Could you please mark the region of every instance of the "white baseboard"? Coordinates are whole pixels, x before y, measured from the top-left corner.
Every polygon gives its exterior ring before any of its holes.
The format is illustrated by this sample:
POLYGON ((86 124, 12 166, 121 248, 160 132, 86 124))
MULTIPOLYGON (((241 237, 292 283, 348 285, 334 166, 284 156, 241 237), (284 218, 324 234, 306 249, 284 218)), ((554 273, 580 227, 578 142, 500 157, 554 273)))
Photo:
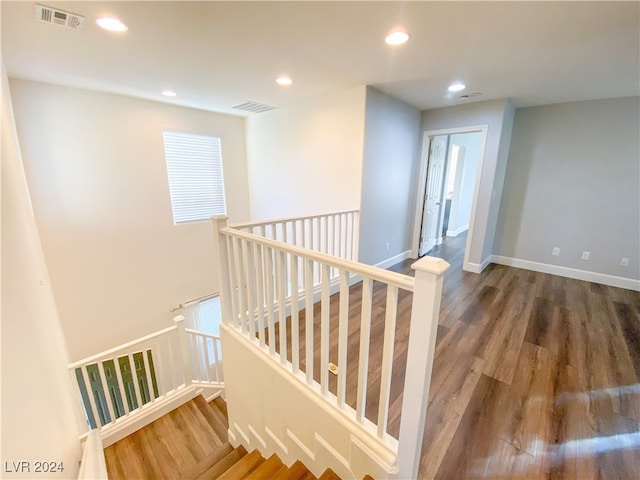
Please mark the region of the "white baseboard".
POLYGON ((374 265, 374 266, 379 268, 386 269, 406 259, 411 257, 411 250, 406 250, 405 252, 398 254, 374 265))
POLYGON ((469 229, 469 224, 463 226, 456 229, 450 230, 449 228, 446 232, 446 236, 449 237, 455 237, 469 229))
POLYGON ((463 266, 463 270, 468 271, 474 273, 482 273, 492 261, 493 257, 492 255, 484 260, 481 264, 470 262, 465 262, 463 266))
POLYGON ((497 264, 530 270, 538 272, 551 274, 610 286, 640 291, 640 280, 633 279, 605 274, 566 267, 503 256, 497 255, 491 255, 491 262, 497 264))

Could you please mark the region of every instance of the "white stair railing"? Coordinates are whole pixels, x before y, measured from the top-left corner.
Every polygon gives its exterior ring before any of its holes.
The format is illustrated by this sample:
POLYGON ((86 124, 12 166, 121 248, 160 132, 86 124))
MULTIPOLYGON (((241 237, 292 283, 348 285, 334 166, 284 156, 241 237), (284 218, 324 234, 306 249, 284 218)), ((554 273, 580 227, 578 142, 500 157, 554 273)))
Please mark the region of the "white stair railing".
MULTIPOLYGON (((414 263, 415 278, 380 269, 298 246, 297 242, 284 243, 273 238, 258 226, 260 235, 250 234, 256 227, 238 229, 226 226, 226 217, 214 217, 214 237, 220 272, 221 296, 224 324, 221 329, 226 358, 225 371, 230 418, 230 434, 267 454, 277 451, 286 457, 296 444, 312 465, 307 464, 316 475, 329 465, 340 475, 361 477, 373 473, 375 478, 416 478, 420 455, 434 350, 443 274, 449 265, 441 259, 426 257, 414 263), (262 378, 251 379, 251 371, 236 369, 236 364, 254 354, 243 349, 245 344, 257 349, 279 367, 274 372, 261 371, 263 376, 288 372, 293 381, 304 384, 315 397, 309 397, 309 405, 334 409, 325 414, 310 411, 302 426, 287 418, 287 412, 272 413, 277 409, 273 402, 287 403, 281 392, 288 387, 268 384, 261 390, 262 378), (398 301, 403 292, 413 293, 410 331, 399 434, 398 440, 388 433, 389 410, 398 301), (365 413, 372 393, 368 390, 370 332, 373 320, 384 322, 382 359, 379 365, 380 389, 377 395, 377 413, 371 420, 365 413), (349 295, 354 276, 362 279, 358 361, 357 372, 347 372, 349 325, 349 295), (337 426, 327 431, 343 433, 329 439, 315 431, 315 445, 336 461, 332 465, 316 464, 318 458, 327 458, 299 438, 310 428, 314 416, 335 419, 337 426), (329 360, 332 286, 339 291, 337 337, 337 388, 330 392, 329 360), (374 283, 385 285, 384 320, 378 320, 372 310, 374 283), (347 381, 349 375, 357 375, 356 402, 352 407, 347 401, 347 381), (246 404, 245 397, 260 398, 260 404, 246 404), (319 361, 319 379, 314 379, 314 364, 319 361), (319 344, 314 344, 314 330, 319 332, 319 344), (245 375, 244 383, 237 383, 234 378, 245 375), (234 408, 234 402, 245 405, 244 409, 234 408), (274 439, 273 447, 269 447, 268 437, 274 439), (283 431, 292 443, 282 438, 283 431), (252 417, 252 410, 262 410, 252 417), (315 302, 319 289, 320 303, 315 302), (304 329, 304 339, 298 334, 304 329), (353 454, 358 449, 363 455, 353 454)), ((288 239, 294 238, 284 233, 279 238, 288 239)), ((298 395, 294 388, 288 396, 298 395)), ((276 224, 287 225, 287 220, 276 224)), ((328 243, 320 241, 321 248, 328 243)))
POLYGON ((192 397, 204 388, 220 389, 224 387, 222 367, 222 350, 219 336, 186 328, 184 315, 174 317, 174 325, 154 333, 126 343, 68 365, 72 381, 76 388, 87 424, 81 439, 87 436, 90 430, 94 430, 111 443, 151 421, 171 406, 175 407, 192 397))
POLYGON ((332 213, 306 216, 291 217, 261 221, 234 224, 229 226, 234 229, 296 246, 350 260, 357 261, 358 257, 359 222, 359 210, 350 210, 332 213))

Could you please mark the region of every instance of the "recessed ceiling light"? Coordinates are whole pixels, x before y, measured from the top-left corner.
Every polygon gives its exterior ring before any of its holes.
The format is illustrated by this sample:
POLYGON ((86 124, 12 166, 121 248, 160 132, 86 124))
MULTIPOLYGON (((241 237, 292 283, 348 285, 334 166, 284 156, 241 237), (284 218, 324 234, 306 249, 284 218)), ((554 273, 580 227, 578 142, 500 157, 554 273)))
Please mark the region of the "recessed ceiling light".
POLYGON ((161 92, 162 95, 168 97, 176 97, 177 94, 173 91, 169 90, 164 90, 166 91, 161 92))
POLYGON ((282 86, 288 86, 292 84, 293 82, 290 77, 286 76, 281 76, 276 79, 276 83, 282 86))
POLYGON ((466 85, 460 82, 457 82, 450 85, 449 84, 448 91, 451 92, 458 92, 464 90, 466 87, 466 85))
POLYGON ((409 34, 403 31, 395 31, 388 34, 385 38, 385 42, 389 45, 400 45, 406 43, 410 37, 409 34))
POLYGON ((101 17, 96 20, 97 25, 106 30, 114 32, 123 32, 128 30, 128 28, 123 22, 116 18, 112 17, 101 17))

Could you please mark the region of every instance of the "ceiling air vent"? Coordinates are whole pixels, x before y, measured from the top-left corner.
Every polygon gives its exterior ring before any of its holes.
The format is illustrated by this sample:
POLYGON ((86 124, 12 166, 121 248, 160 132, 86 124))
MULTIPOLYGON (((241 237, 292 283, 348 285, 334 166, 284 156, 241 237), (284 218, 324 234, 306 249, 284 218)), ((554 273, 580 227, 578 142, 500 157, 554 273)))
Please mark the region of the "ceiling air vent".
POLYGON ((80 29, 84 20, 83 16, 41 5, 36 4, 36 19, 43 22, 55 24, 71 29, 76 30, 80 29))
POLYGON ((243 103, 232 107, 232 108, 249 112, 254 113, 260 113, 272 110, 278 108, 276 107, 267 105, 256 102, 251 101, 247 101, 243 103))

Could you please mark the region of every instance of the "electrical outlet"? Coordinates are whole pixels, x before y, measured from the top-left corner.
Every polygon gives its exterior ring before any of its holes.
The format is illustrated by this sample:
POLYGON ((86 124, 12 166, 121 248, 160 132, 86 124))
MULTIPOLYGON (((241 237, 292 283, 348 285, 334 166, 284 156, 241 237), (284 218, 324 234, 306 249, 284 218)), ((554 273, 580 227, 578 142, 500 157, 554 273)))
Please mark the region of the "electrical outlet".
POLYGON ((328 366, 328 371, 334 375, 338 375, 338 366, 332 362, 330 362, 328 366))
POLYGON ((590 258, 590 252, 588 251, 583 251, 582 254, 581 259, 584 260, 589 260, 590 258))
POLYGON ((385 246, 385 251, 388 251, 389 249, 389 242, 386 242, 384 246, 385 246))
POLYGON ((554 256, 559 256, 560 254, 560 248, 558 247, 553 247, 552 254, 554 256))
POLYGON ((622 257, 620 260, 620 266, 627 267, 629 266, 629 258, 627 257, 622 257))

